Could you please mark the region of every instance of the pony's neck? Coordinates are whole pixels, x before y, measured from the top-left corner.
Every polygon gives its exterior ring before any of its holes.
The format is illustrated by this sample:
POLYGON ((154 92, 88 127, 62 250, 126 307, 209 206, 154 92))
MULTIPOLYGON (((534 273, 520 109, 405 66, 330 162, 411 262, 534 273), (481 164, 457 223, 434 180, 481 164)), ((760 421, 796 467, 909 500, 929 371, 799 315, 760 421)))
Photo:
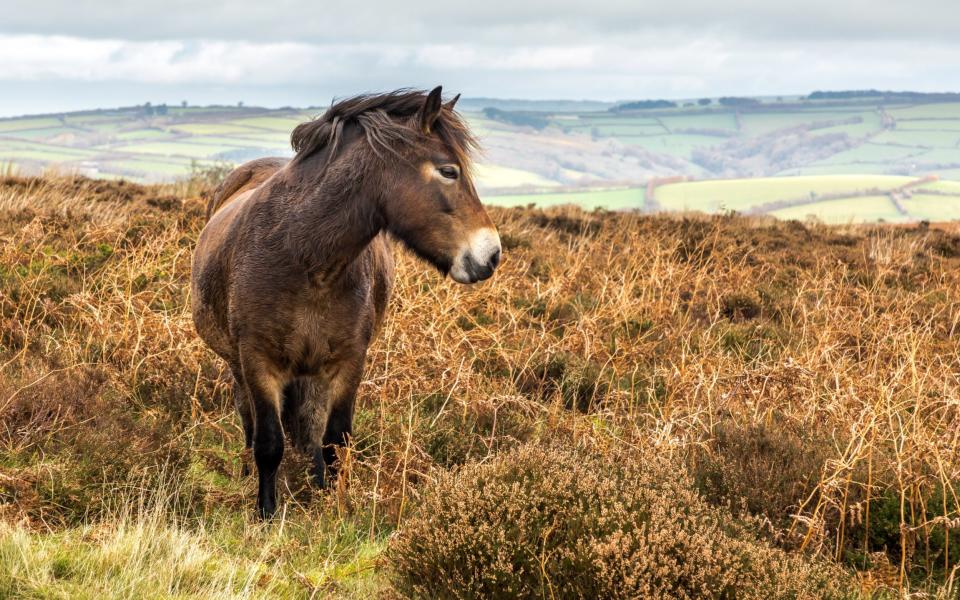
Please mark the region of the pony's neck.
POLYGON ((317 167, 324 157, 291 162, 288 180, 295 186, 289 195, 285 227, 287 231, 286 242, 287 249, 312 277, 327 280, 338 277, 360 254, 385 225, 379 206, 379 197, 374 179, 379 179, 368 161, 351 161, 346 165, 342 154, 323 169, 317 167))

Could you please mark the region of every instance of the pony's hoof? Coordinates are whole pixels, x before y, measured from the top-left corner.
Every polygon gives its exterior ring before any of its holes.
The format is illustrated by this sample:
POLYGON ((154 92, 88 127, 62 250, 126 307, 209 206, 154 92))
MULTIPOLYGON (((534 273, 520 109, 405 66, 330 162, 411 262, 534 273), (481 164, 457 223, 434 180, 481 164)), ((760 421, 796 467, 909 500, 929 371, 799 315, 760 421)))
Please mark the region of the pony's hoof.
POLYGON ((258 506, 257 510, 257 514, 258 518, 262 521, 267 521, 271 520, 274 516, 276 512, 276 506, 273 504, 263 504, 258 506))
POLYGON ((327 476, 326 469, 322 468, 317 469, 313 469, 311 475, 311 481, 314 487, 318 490, 327 490, 330 486, 330 480, 327 476))
POLYGON ((240 471, 241 478, 248 478, 252 473, 251 463, 253 460, 253 456, 252 449, 248 448, 241 452, 240 456, 241 462, 241 473, 240 471))

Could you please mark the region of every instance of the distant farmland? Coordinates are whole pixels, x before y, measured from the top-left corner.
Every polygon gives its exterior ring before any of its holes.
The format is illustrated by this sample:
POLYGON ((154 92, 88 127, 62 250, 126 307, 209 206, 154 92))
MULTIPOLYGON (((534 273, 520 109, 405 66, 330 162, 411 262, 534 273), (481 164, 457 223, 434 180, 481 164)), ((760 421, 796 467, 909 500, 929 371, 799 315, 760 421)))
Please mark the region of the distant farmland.
MULTIPOLYGON (((488 202, 505 206, 575 204, 585 208, 656 210, 734 211, 797 218, 812 216, 831 222, 942 220, 960 218, 960 187, 949 182, 960 181, 960 102, 930 102, 909 96, 888 98, 764 99, 729 105, 708 99, 677 103, 676 107, 637 108, 650 103, 571 105, 529 102, 515 107, 496 100, 464 101, 462 106, 486 149, 476 172, 478 188, 488 202), (687 182, 656 185, 662 179, 686 178, 687 182), (485 103, 505 108, 484 109, 485 103)), ((51 169, 140 182, 162 182, 189 175, 192 171, 269 155, 290 155, 289 132, 297 124, 320 112, 323 108, 271 110, 247 107, 140 107, 0 120, 0 162, 27 173, 51 169)))

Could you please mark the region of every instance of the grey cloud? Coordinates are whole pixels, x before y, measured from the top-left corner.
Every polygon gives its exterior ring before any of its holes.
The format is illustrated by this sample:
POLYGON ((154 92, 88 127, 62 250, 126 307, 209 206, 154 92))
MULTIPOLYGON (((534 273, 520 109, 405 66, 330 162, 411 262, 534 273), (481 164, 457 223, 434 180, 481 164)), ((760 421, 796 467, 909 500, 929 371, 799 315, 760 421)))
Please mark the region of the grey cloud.
POLYGON ((687 98, 708 95, 806 93, 814 89, 884 88, 933 91, 957 90, 956 65, 960 63, 960 39, 952 33, 960 7, 955 0, 917 0, 912 3, 857 0, 812 0, 792 6, 769 0, 671 0, 654 4, 619 0, 543 0, 429 4, 416 0, 400 3, 345 1, 322 2, 298 0, 209 2, 178 0, 152 4, 95 0, 0 0, 0 86, 0 115, 31 105, 30 90, 52 89, 46 84, 61 83, 64 91, 49 98, 50 106, 87 107, 97 85, 119 98, 175 102, 182 95, 205 102, 246 102, 265 104, 326 104, 331 96, 406 86, 431 87, 438 83, 471 96, 620 99, 644 97, 687 98))
POLYGON ((162 3, 118 2, 111 0, 5 0, 0 31, 101 38, 140 39, 208 39, 311 42, 320 43, 372 40, 383 42, 483 43, 515 45, 557 42, 590 43, 614 37, 626 37, 660 31, 713 31, 743 38, 814 40, 884 39, 909 40, 955 39, 955 24, 960 8, 956 0, 880 0, 811 0, 797 4, 769 0, 678 0, 654 3, 625 0, 550 0, 470 2, 385 2, 278 0, 271 2, 245 0, 201 2, 193 0, 171 0, 162 3))

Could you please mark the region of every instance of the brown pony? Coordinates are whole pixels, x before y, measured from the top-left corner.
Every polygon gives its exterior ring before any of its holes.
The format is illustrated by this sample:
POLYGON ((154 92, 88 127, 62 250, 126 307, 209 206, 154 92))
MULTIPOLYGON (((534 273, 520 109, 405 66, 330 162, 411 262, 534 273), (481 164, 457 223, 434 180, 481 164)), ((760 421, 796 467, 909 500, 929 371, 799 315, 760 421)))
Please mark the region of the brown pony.
POLYGON ((393 261, 385 235, 390 234, 459 283, 472 283, 489 278, 499 263, 501 250, 498 234, 481 204, 470 176, 470 154, 476 145, 466 125, 453 109, 456 99, 442 105, 440 86, 428 93, 407 90, 351 98, 336 103, 319 118, 295 127, 291 139, 296 155, 290 162, 273 158, 251 161, 234 170, 216 191, 208 209, 208 220, 195 249, 191 284, 193 321, 201 338, 228 363, 234 377, 235 403, 243 424, 247 449, 252 446, 259 477, 258 510, 266 518, 276 510, 276 475, 284 450, 284 434, 313 457, 313 475, 319 487, 335 475, 336 447, 345 445, 351 433, 355 398, 368 346, 382 323, 393 280, 393 261))

